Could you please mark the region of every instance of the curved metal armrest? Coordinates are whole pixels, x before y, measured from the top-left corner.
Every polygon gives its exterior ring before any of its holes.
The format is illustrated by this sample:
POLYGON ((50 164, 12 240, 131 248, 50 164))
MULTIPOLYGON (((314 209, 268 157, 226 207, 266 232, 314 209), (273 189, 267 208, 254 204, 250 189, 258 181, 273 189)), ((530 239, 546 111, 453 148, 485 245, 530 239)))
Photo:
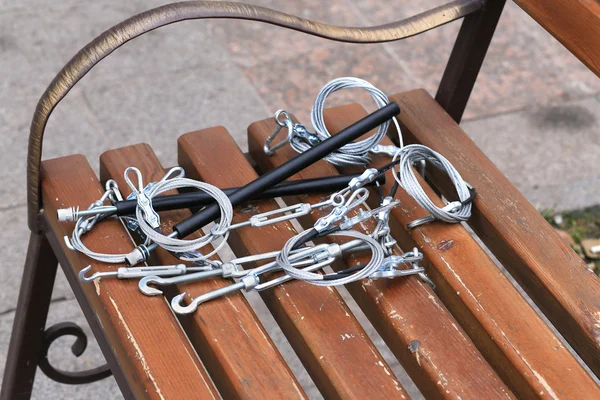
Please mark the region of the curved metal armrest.
POLYGON ((56 106, 79 80, 100 61, 126 42, 157 28, 184 20, 215 18, 252 20, 267 23, 337 41, 355 43, 374 43, 398 40, 413 36, 463 17, 483 8, 484 0, 456 0, 449 3, 404 20, 373 27, 340 27, 319 23, 262 7, 230 2, 191 1, 171 4, 152 9, 134 16, 107 30, 81 49, 60 71, 40 98, 35 111, 30 129, 27 172, 28 218, 29 227, 33 231, 42 230, 37 217, 41 209, 39 168, 41 162, 43 135, 49 117, 56 106))

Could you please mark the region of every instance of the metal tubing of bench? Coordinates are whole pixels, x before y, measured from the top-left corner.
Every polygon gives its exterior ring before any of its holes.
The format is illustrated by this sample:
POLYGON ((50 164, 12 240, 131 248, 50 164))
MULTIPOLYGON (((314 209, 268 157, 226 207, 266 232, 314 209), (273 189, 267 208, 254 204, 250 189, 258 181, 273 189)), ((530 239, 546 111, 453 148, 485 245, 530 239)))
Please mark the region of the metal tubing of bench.
POLYGON ((506 0, 488 0, 482 9, 475 13, 468 16, 464 19, 449 59, 436 95, 436 100, 456 122, 460 123, 465 109, 491 41, 506 0))
POLYGON ((56 274, 58 262, 51 247, 44 235, 39 233, 31 233, 21 285, 9 347, 0 396, 1 400, 26 399, 30 398, 43 340, 45 325, 51 300, 52 291, 56 274))
MULTIPOLYGON (((78 277, 69 270, 70 266, 70 262, 61 248, 61 239, 50 233, 46 236, 52 247, 54 254, 57 258, 63 270, 71 288, 85 317, 97 343, 111 370, 114 378, 124 398, 134 398, 135 389, 129 383, 125 374, 114 353, 114 348, 111 344, 102 325, 102 323, 91 305, 87 302, 84 292, 78 282, 78 277)), ((43 222, 48 231, 51 232, 51 222, 45 217, 43 222)))

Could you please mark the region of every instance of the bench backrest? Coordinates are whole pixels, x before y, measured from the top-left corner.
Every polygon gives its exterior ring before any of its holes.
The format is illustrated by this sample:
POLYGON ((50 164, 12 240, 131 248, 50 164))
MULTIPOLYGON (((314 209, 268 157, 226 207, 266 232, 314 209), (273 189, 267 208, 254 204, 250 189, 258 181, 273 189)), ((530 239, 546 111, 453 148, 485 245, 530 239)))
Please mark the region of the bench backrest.
POLYGON ((514 0, 517 4, 575 55, 591 70, 600 77, 600 2, 596 0, 514 0))

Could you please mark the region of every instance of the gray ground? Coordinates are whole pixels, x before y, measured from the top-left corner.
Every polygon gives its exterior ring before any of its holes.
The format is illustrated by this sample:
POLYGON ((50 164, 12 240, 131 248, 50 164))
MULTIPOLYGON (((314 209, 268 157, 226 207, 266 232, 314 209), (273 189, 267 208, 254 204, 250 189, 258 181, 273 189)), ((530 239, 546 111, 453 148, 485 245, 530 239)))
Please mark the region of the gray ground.
MULTIPOLYGON (((320 86, 332 78, 350 75, 363 77, 390 94, 423 86, 433 94, 459 25, 455 23, 401 43, 366 46, 337 44, 264 25, 235 21, 186 22, 156 31, 125 46, 103 62, 73 90, 52 116, 47 131, 43 157, 50 158, 79 152, 87 155, 95 169, 99 153, 107 149, 144 141, 151 143, 165 165, 175 164, 175 137, 185 132, 218 124, 226 126, 242 147, 246 146, 245 129, 251 122, 270 116, 276 109, 285 108, 307 123, 311 104, 320 86)), ((553 207, 558 210, 575 209, 599 203, 600 195, 600 121, 600 80, 514 4, 508 3, 466 113, 462 126, 538 209, 553 207)), ((0 251, 0 374, 4 365, 28 237, 25 215, 25 162, 29 122, 39 96, 61 66, 84 44, 108 27, 133 14, 164 2, 159 0, 121 2, 116 0, 52 2, 48 0, 0 1, 0 157, 3 167, 0 173, 0 235, 3 245, 0 251)), ((413 1, 395 0, 396 8, 389 9, 390 2, 367 0, 301 1, 251 0, 256 3, 310 18, 342 25, 370 25, 384 23, 419 12, 444 0, 413 1)), ((39 373, 35 385, 35 398, 120 398, 119 392, 112 379, 79 388, 53 383, 39 373)), ((49 323, 71 320, 87 325, 61 272, 56 285, 49 323)), ((101 363, 102 357, 95 345, 74 364, 66 339, 51 350, 52 359, 66 368, 86 368, 101 363)), ((357 99, 370 107, 368 96, 353 94, 332 96, 331 105, 357 99)), ((302 382, 311 391, 309 382, 298 367, 302 382)), ((281 350, 292 360, 292 350, 284 346, 281 350)))

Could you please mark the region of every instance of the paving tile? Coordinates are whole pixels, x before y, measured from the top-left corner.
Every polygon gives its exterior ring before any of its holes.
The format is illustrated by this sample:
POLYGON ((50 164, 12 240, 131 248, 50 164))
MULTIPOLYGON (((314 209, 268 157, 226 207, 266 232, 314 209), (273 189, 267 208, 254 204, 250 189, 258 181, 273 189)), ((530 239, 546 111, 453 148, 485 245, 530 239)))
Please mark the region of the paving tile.
POLYGON ((62 8, 41 9, 31 8, 0 14, 0 41, 4 55, 0 59, 0 68, 7 73, 0 82, 0 100, 10 101, 16 96, 22 97, 31 96, 39 97, 53 77, 75 52, 95 36, 120 19, 119 14, 111 12, 110 8, 91 4, 89 8, 78 6, 62 8), (96 22, 90 23, 92 19, 96 22))
MULTIPOLYGON (((54 342, 49 352, 51 362, 58 368, 72 371, 89 369, 104 364, 105 360, 75 299, 66 301, 54 302, 51 306, 48 318, 47 327, 59 322, 73 321, 82 327, 88 337, 88 349, 79 357, 75 357, 71 352, 70 347, 73 342, 73 337, 62 338, 54 342)), ((48 378, 38 368, 33 390, 33 399, 95 399, 99 398, 108 399, 119 399, 123 398, 113 378, 111 377, 95 383, 83 385, 64 385, 53 381, 48 378)), ((14 312, 0 316, 0 375, 4 372, 7 350, 14 317, 14 312)))
MULTIPOLYGON (((77 51, 106 29, 139 12, 151 8, 139 1, 132 4, 125 2, 104 2, 83 3, 77 2, 67 6, 53 7, 31 7, 0 13, 0 50, 4 54, 0 59, 0 69, 5 73, 0 81, 0 100, 10 101, 15 95, 39 97, 56 74, 77 51)), ((208 29, 206 23, 193 21, 168 26, 156 31, 151 32, 128 43, 100 63, 82 82, 90 79, 115 80, 147 74, 186 69, 198 65, 200 58, 198 51, 211 43, 206 33, 208 29)))
MULTIPOLYGON (((187 132, 219 125, 225 126, 244 149, 247 147, 246 130, 249 124, 268 115, 268 110, 252 86, 238 68, 232 63, 218 58, 207 57, 202 60, 202 66, 191 70, 126 80, 117 85, 106 82, 92 82, 85 90, 92 111, 97 117, 111 145, 105 149, 141 142, 147 142, 151 144, 164 165, 174 165, 176 161, 176 137, 187 132)), ((222 52, 218 46, 205 51, 210 54, 222 52)))
POLYGON ((551 106, 542 106, 514 113, 464 122, 463 128, 489 157, 526 196, 538 209, 551 208, 558 210, 568 210, 597 204, 600 193, 600 173, 598 157, 600 153, 600 122, 598 118, 600 114, 600 103, 593 98, 561 103, 551 106))
MULTIPOLYGON (((208 25, 212 36, 230 52, 234 61, 239 65, 246 68, 283 60, 288 60, 291 64, 300 55, 311 51, 315 48, 331 45, 333 42, 286 29, 254 21, 232 20, 225 21, 210 21, 208 25)), ((293 2, 277 0, 257 0, 249 3, 259 6, 267 7, 272 9, 315 21, 344 26, 360 26, 363 18, 354 10, 349 1, 345 0, 336 0, 325 2, 317 0, 306 0, 299 2, 293 2)))
MULTIPOLYGON (((92 166, 97 169, 99 153, 111 147, 110 143, 102 131, 98 123, 87 106, 86 101, 79 89, 75 88, 56 109, 49 120, 44 138, 43 153, 43 159, 53 158, 78 153, 86 155, 92 166)), ((11 168, 0 168, 0 208, 24 204, 26 200, 26 165, 27 147, 30 123, 37 101, 33 97, 15 98, 14 103, 0 104, 0 135, 3 139, 0 143, 0 157, 5 165, 11 168)))
MULTIPOLYGON (((310 112, 316 96, 323 85, 332 79, 345 76, 354 76, 363 78, 388 93, 404 91, 414 86, 411 81, 394 66, 394 60, 383 50, 381 45, 359 46, 348 44, 337 44, 333 46, 320 47, 309 53, 297 57, 293 63, 283 60, 244 69, 247 76, 269 107, 269 115, 282 108, 294 114, 302 122, 310 124, 310 112)), ((359 102, 372 112, 375 108, 373 102, 365 91, 358 89, 335 92, 327 99, 326 106, 334 106, 350 102, 359 102)))
MULTIPOLYGON (((511 2, 507 2, 465 114, 465 119, 517 110, 530 106, 571 100, 600 92, 600 80, 556 40, 517 6, 511 2)), ((385 45, 400 58, 408 73, 421 82, 423 87, 432 93, 436 91, 461 22, 455 22, 413 38, 385 45)), ((371 23, 389 22, 440 4, 439 0, 424 2, 403 2, 390 13, 386 2, 357 1, 357 7, 371 23)))

